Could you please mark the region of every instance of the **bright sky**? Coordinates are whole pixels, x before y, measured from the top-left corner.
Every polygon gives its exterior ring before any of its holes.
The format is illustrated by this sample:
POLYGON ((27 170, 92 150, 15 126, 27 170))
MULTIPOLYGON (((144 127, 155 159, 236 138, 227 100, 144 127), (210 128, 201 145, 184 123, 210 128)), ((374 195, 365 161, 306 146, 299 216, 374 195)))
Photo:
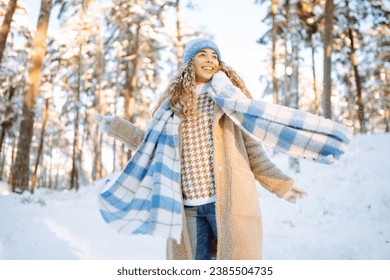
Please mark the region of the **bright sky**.
MULTIPOLYGON (((267 65, 270 61, 266 61, 267 49, 255 42, 265 33, 267 26, 261 22, 266 12, 263 5, 255 4, 255 0, 191 0, 198 8, 194 10, 190 10, 186 8, 189 0, 180 0, 181 10, 181 19, 198 31, 210 33, 219 47, 223 61, 237 71, 244 81, 254 98, 259 99, 265 87, 265 83, 261 84, 259 80, 260 75, 265 73, 267 65)), ((29 7, 32 24, 36 24, 40 7, 40 0, 33 3, 30 1, 22 1, 29 7)), ((51 27, 56 19, 56 11, 51 15, 51 27)), ((172 8, 172 20, 174 21, 174 13, 172 8)))

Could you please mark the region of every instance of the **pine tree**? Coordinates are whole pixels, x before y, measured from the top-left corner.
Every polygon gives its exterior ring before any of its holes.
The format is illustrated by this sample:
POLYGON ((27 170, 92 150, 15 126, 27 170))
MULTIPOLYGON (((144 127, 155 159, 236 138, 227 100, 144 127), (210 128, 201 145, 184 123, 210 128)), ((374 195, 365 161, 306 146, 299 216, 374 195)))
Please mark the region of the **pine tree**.
POLYGON ((1 65, 5 48, 7 40, 8 35, 11 27, 11 24, 14 12, 15 12, 17 4, 17 0, 10 0, 8 4, 5 16, 1 27, 0 34, 0 65, 1 65))
POLYGON ((334 7, 334 0, 326 0, 325 7, 325 12, 324 16, 325 22, 323 50, 324 48, 324 70, 322 101, 322 105, 324 117, 331 119, 332 117, 331 97, 332 93, 332 80, 331 76, 332 70, 332 61, 333 39, 332 33, 333 29, 334 7))
POLYGON ((42 65, 46 50, 46 41, 49 19, 52 6, 52 0, 42 0, 40 13, 38 21, 37 30, 34 40, 31 61, 27 82, 27 88, 24 96, 23 113, 23 119, 20 126, 19 140, 16 158, 12 170, 12 191, 17 192, 22 192, 28 189, 29 185, 30 163, 30 150, 33 132, 34 120, 34 110, 42 72, 42 65))

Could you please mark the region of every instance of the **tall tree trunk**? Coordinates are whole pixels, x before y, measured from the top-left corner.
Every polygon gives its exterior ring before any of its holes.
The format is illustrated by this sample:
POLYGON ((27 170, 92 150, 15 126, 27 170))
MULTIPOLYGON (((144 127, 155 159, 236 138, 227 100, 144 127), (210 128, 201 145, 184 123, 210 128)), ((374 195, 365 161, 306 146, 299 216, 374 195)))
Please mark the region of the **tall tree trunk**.
POLYGON ((292 71, 291 80, 290 95, 290 99, 289 106, 292 108, 298 109, 299 97, 299 44, 300 36, 298 32, 299 25, 296 11, 297 7, 296 0, 292 0, 291 7, 291 27, 292 25, 291 32, 291 61, 292 71))
POLYGON ((56 190, 61 190, 61 187, 60 189, 58 185, 59 183, 59 169, 57 166, 55 181, 54 185, 56 190))
POLYGON ((33 134, 34 118, 34 111, 40 82, 42 74, 42 65, 46 50, 46 39, 49 20, 52 4, 52 0, 42 0, 40 13, 38 21, 37 30, 34 40, 33 45, 31 61, 31 66, 28 72, 28 76, 27 89, 24 96, 23 113, 23 119, 20 125, 18 148, 15 162, 12 168, 12 190, 15 192, 21 192, 28 190, 29 178, 29 161, 31 143, 33 134))
MULTIPOLYGON (((6 151, 2 152, 2 150, 0 150, 0 179, 1 181, 3 177, 3 173, 6 159, 6 151)), ((2 135, 1 136, 3 139, 5 136, 4 137, 5 133, 3 129, 1 132, 2 135), (4 132, 4 136, 3 134, 4 132)))
POLYGON ((333 15, 334 17, 334 4, 333 0, 326 0, 325 9, 325 19, 324 42, 324 70, 322 102, 323 112, 325 118, 332 119, 331 100, 331 91, 332 87, 331 70, 332 45, 333 15))
MULTIPOLYGON (((102 114, 104 108, 102 108, 102 104, 101 100, 103 72, 104 67, 103 48, 102 22, 100 22, 98 26, 99 30, 98 46, 98 50, 96 55, 97 65, 96 73, 97 77, 96 102, 95 107, 96 105, 96 110, 98 114, 102 114)), ((95 121, 94 127, 95 125, 95 132, 93 137, 94 147, 95 147, 94 152, 94 163, 92 169, 92 176, 93 180, 95 180, 102 177, 102 170, 101 172, 102 162, 101 156, 102 150, 102 134, 96 122, 95 121)))
MULTIPOLYGON (((290 33, 291 31, 291 60, 292 70, 291 81, 290 94, 289 107, 291 108, 298 109, 299 105, 299 43, 301 39, 298 32, 299 28, 299 21, 297 13, 297 0, 291 0, 290 8, 291 10, 290 14, 291 18, 290 26, 291 26, 290 33)), ((289 162, 289 167, 295 171, 296 173, 300 172, 300 168, 299 159, 290 157, 289 162)))
POLYGON ((137 77, 136 72, 137 74, 138 58, 139 43, 140 37, 140 32, 141 24, 137 24, 136 28, 136 32, 133 41, 132 57, 133 57, 131 64, 131 69, 128 69, 126 77, 125 92, 124 96, 125 98, 124 107, 125 118, 129 120, 129 121, 133 121, 135 110, 135 92, 137 85, 137 77))
MULTIPOLYGON (((49 179, 48 188, 52 189, 53 187, 52 181, 53 171, 53 150, 52 148, 50 153, 49 160, 50 158, 49 170, 49 179)), ((53 145, 53 141, 51 137, 50 137, 48 142, 51 147, 53 145)))
POLYGON ((286 0, 284 4, 285 16, 285 22, 284 43, 285 48, 284 59, 285 63, 284 64, 284 70, 283 89, 283 93, 282 98, 279 98, 279 104, 282 104, 286 106, 290 106, 291 83, 291 71, 292 67, 291 62, 291 47, 290 49, 291 44, 290 35, 291 35, 290 22, 291 15, 290 14, 290 1, 286 0))
MULTIPOLYGON (((117 142, 113 137, 112 141, 113 141, 112 149, 113 159, 112 166, 112 170, 115 171, 116 169, 116 164, 117 146, 117 142)), ((121 53, 118 49, 117 58, 118 64, 117 62, 116 77, 118 81, 120 78, 122 69, 121 68, 121 53)), ((114 115, 117 115, 118 106, 118 102, 116 100, 114 103, 114 115)), ((120 167, 120 168, 124 168, 125 165, 123 164, 122 166, 122 160, 119 161, 120 167)))
POLYGON ((76 114, 74 122, 74 136, 73 141, 72 162, 71 178, 70 183, 70 189, 74 189, 78 190, 79 186, 79 176, 78 167, 79 139, 79 133, 78 129, 79 119, 79 109, 77 108, 76 114))
MULTIPOLYGON (((12 144, 11 155, 11 159, 10 166, 13 166, 15 159, 16 148, 17 144, 16 141, 16 137, 12 137, 12 144)), ((9 172, 8 177, 8 185, 11 186, 10 192, 11 190, 13 193, 12 181, 12 168, 9 172)))
MULTIPOLYGON (((383 91, 381 95, 381 102, 384 113, 385 132, 387 133, 390 132, 390 87, 390 83, 388 77, 388 73, 389 71, 385 68, 384 67, 385 77, 384 81, 381 81, 384 83, 384 87, 383 91)), ((381 80, 379 76, 378 78, 380 80, 381 80)))
POLYGON ((277 7, 279 0, 272 0, 271 8, 272 26, 272 71, 273 91, 273 100, 274 104, 278 104, 279 103, 278 90, 278 83, 276 69, 276 50, 277 32, 278 24, 276 20, 277 8, 277 7))
POLYGON ((90 129, 89 120, 88 108, 86 108, 86 111, 83 117, 84 121, 82 124, 81 142, 79 146, 78 161, 77 160, 78 165, 79 175, 79 181, 84 183, 87 182, 88 184, 92 181, 91 176, 91 174, 87 174, 87 173, 82 167, 83 158, 84 154, 84 148, 87 142, 91 137, 91 133, 90 129))
MULTIPOLYGON (((3 152, 2 147, 0 149, 0 179, 1 181, 3 177, 3 173, 6 160, 6 151, 3 152)), ((1 140, 1 144, 3 143, 3 139, 5 138, 6 133, 6 129, 2 128, 1 131, 1 137, 0 135, 1 140)))
POLYGON ((7 38, 9 33, 12 21, 13 15, 15 11, 17 4, 17 0, 10 0, 8 4, 5 16, 1 27, 0 40, 0 66, 1 64, 6 45, 7 38))
MULTIPOLYGON (((136 26, 136 32, 134 38, 133 48, 132 53, 133 58, 131 67, 130 71, 127 71, 124 98, 125 96, 124 109, 125 117, 129 122, 134 122, 135 108, 135 91, 137 87, 137 73, 138 61, 139 57, 138 55, 140 40, 140 31, 141 25, 139 22, 136 26)), ((127 150, 127 160, 131 159, 131 150, 127 150)))
POLYGON ((178 66, 178 72, 182 67, 183 48, 181 31, 180 23, 179 10, 180 12, 179 5, 180 0, 176 0, 176 6, 175 4, 176 12, 176 51, 178 66))
POLYGON ((101 163, 102 157, 101 159, 102 147, 101 142, 102 134, 99 129, 98 126, 95 126, 95 130, 93 139, 94 147, 94 162, 92 168, 92 180, 95 180, 101 178, 101 163))
POLYGON ((317 116, 318 115, 320 114, 319 109, 319 99, 317 87, 316 67, 315 60, 315 49, 313 39, 314 38, 310 37, 311 54, 312 60, 312 69, 313 83, 314 101, 314 112, 317 116))
POLYGON ((365 108, 362 93, 362 88, 361 81, 358 69, 358 65, 356 55, 356 50, 354 45, 354 41, 353 34, 351 29, 348 30, 348 35, 350 39, 351 45, 351 50, 350 57, 353 67, 356 86, 357 93, 358 117, 360 125, 360 129, 361 133, 365 133, 367 132, 365 119, 365 108))
POLYGON ((49 111, 50 99, 48 98, 46 98, 45 105, 45 109, 42 120, 42 124, 40 134, 40 141, 37 154, 37 157, 34 170, 32 177, 31 184, 31 193, 34 193, 36 183, 37 173, 38 168, 43 148, 43 144, 45 129, 47 121, 48 111, 49 111))
POLYGON ((38 185, 43 188, 47 188, 47 163, 45 161, 45 156, 46 155, 42 154, 41 159, 42 162, 40 176, 39 175, 38 185))
POLYGON ((70 189, 74 189, 78 190, 79 186, 79 172, 78 168, 79 164, 78 163, 80 159, 79 134, 80 105, 81 83, 81 75, 82 69, 81 65, 82 46, 80 42, 79 48, 79 52, 77 58, 78 69, 77 74, 77 89, 75 93, 75 109, 74 132, 73 144, 72 161, 72 165, 70 185, 70 189))
POLYGON ((355 110, 354 109, 355 104, 354 97, 355 97, 352 93, 352 86, 349 78, 351 75, 351 71, 349 68, 346 72, 345 76, 347 77, 345 79, 346 83, 348 96, 347 94, 347 104, 348 116, 351 121, 352 121, 353 125, 354 129, 355 127, 355 121, 356 119, 354 115, 355 110))
MULTIPOLYGON (((360 75, 359 75, 357 59, 356 54, 355 41, 352 29, 349 26, 348 31, 348 35, 350 42, 350 57, 354 72, 357 94, 358 115, 358 119, 360 124, 360 129, 361 133, 366 133, 367 131, 365 121, 364 110, 365 112, 364 106, 365 108, 364 103, 362 95, 362 89, 360 75)), ((345 2, 347 10, 347 15, 348 25, 352 24, 352 21, 349 14, 349 0, 345 0, 345 2)))
POLYGON ((13 116, 14 112, 13 106, 11 105, 11 101, 13 97, 15 92, 15 87, 11 86, 8 92, 8 104, 6 105, 4 121, 1 123, 0 146, 0 158, 1 162, 0 171, 0 179, 1 181, 2 177, 6 156, 6 155, 5 151, 3 154, 3 144, 8 130, 11 128, 14 121, 15 120, 13 116))

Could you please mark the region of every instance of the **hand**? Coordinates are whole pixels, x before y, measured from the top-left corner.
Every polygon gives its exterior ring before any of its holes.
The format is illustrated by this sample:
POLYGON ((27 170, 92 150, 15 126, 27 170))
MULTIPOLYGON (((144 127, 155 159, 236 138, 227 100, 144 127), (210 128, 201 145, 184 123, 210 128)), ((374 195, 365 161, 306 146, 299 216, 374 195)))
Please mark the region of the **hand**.
POLYGON ((226 73, 221 70, 218 70, 213 76, 211 82, 211 86, 218 92, 222 92, 226 87, 231 86, 232 86, 232 83, 228 76, 227 77, 226 73))
POLYGON ((299 198, 303 198, 308 195, 307 194, 304 190, 300 188, 295 185, 292 186, 291 190, 284 194, 282 198, 290 202, 295 204, 298 197, 299 198))
POLYGON ((103 116, 99 114, 96 114, 94 118, 98 123, 99 124, 99 128, 106 134, 108 133, 108 128, 110 124, 115 117, 116 116, 103 116))

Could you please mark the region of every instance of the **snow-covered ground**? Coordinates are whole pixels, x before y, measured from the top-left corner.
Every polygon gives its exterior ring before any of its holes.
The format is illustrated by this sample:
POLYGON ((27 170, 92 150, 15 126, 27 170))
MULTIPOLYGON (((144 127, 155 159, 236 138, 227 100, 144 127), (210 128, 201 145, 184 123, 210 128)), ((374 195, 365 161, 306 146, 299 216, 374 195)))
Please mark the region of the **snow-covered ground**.
MULTIPOLYGON (((308 196, 294 205, 278 198, 259 187, 260 201, 263 214, 264 234, 264 259, 334 259, 379 259, 390 260, 390 133, 381 135, 358 136, 351 143, 347 153, 336 166, 328 166, 301 160, 301 173, 295 174, 289 170, 287 157, 280 155, 273 156, 272 160, 284 171, 295 178, 300 186, 308 192, 308 196)), ((144 236, 128 237, 115 232, 102 221, 97 206, 97 195, 100 183, 90 186, 84 186, 77 192, 62 192, 38 189, 34 195, 26 193, 22 195, 8 194, 6 185, 3 181, 0 185, 0 259, 6 260, 25 259, 88 259, 92 260, 101 259, 165 259, 165 242, 161 239, 144 236)))

